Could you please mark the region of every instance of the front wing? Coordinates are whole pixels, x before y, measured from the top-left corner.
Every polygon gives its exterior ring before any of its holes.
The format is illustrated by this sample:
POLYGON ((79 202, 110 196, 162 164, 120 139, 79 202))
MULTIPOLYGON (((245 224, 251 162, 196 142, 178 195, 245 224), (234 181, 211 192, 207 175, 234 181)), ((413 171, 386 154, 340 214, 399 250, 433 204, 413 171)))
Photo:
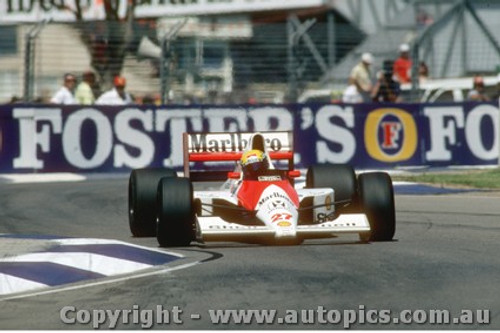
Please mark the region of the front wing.
MULTIPOLYGON (((198 217, 198 233, 197 237, 199 241, 225 241, 266 240, 279 240, 280 236, 273 230, 266 226, 249 226, 226 222, 222 219, 214 216, 208 217, 198 217)), ((361 233, 370 231, 370 226, 367 218, 365 214, 343 214, 338 216, 335 220, 313 225, 298 225, 295 229, 295 233, 294 237, 298 239, 326 238, 333 237, 337 234, 348 233, 361 233)))

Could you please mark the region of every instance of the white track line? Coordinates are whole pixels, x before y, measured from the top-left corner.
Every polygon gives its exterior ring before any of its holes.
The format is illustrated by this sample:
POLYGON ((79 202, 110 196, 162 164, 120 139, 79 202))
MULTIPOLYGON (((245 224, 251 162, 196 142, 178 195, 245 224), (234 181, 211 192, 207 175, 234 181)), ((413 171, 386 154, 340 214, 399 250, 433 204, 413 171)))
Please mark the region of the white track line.
POLYGON ((57 182, 74 182, 83 181, 87 179, 87 177, 83 175, 71 173, 41 173, 39 174, 6 174, 0 175, 0 181, 11 183, 34 183, 57 182))

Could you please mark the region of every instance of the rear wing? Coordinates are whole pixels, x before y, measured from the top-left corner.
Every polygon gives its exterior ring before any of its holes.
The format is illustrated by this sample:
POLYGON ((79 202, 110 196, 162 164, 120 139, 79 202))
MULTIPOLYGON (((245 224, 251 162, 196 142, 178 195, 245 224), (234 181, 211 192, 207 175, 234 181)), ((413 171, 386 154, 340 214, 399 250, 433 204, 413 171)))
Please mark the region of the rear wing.
MULTIPOLYGON (((234 170, 212 170, 196 171, 190 169, 190 162, 225 162, 238 161, 246 149, 252 137, 255 133, 248 132, 232 133, 201 133, 183 133, 184 175, 194 181, 205 181, 226 180, 228 171, 234 170)), ((279 131, 275 132, 260 132, 264 138, 265 150, 271 160, 288 160, 287 170, 292 170, 294 165, 293 156, 293 137, 292 132, 286 131, 279 131)))

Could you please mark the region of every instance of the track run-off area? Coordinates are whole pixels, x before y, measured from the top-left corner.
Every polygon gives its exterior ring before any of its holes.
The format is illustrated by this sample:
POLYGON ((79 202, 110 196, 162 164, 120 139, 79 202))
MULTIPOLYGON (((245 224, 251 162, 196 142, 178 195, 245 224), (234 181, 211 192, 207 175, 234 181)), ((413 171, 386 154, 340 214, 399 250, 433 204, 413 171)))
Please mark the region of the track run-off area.
POLYGON ((128 177, 120 176, 66 179, 74 181, 58 182, 52 181, 20 183, 7 180, 0 183, 0 290, 0 329, 85 329, 97 326, 104 328, 213 329, 343 329, 348 316, 350 328, 407 329, 500 329, 498 282, 500 271, 500 196, 497 192, 452 190, 396 184, 396 234, 393 242, 359 243, 356 236, 344 236, 332 239, 307 241, 298 246, 269 246, 232 243, 209 243, 180 248, 159 248, 155 238, 133 238, 129 232, 127 212, 128 177), (232 317, 225 323, 215 315, 220 310, 250 310, 277 314, 266 318, 266 324, 260 324, 261 317, 256 316, 239 321, 232 317), (435 323, 434 313, 449 313, 450 323, 435 323), (25 288, 15 293, 7 292, 17 284, 25 288))

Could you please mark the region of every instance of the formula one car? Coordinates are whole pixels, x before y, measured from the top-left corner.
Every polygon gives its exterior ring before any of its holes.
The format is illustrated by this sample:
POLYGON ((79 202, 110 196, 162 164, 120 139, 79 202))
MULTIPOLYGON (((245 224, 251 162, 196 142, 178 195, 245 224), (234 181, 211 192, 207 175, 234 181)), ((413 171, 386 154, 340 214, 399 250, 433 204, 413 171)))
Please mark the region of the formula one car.
POLYGON ((298 244, 306 239, 335 237, 344 233, 358 233, 362 241, 390 241, 395 234, 395 214, 392 182, 388 174, 380 172, 364 173, 357 176, 351 166, 325 164, 308 167, 303 187, 294 185, 301 172, 294 169, 293 137, 291 132, 264 132, 260 133, 183 133, 184 163, 184 177, 178 177, 176 171, 169 169, 137 169, 132 171, 129 181, 129 223, 132 234, 137 237, 156 236, 161 247, 186 246, 193 241, 203 242, 214 241, 234 241, 251 243, 298 244), (193 181, 225 181, 219 190, 193 191, 193 181), (209 170, 195 170, 200 165, 209 170), (231 169, 227 170, 228 163, 231 169))

